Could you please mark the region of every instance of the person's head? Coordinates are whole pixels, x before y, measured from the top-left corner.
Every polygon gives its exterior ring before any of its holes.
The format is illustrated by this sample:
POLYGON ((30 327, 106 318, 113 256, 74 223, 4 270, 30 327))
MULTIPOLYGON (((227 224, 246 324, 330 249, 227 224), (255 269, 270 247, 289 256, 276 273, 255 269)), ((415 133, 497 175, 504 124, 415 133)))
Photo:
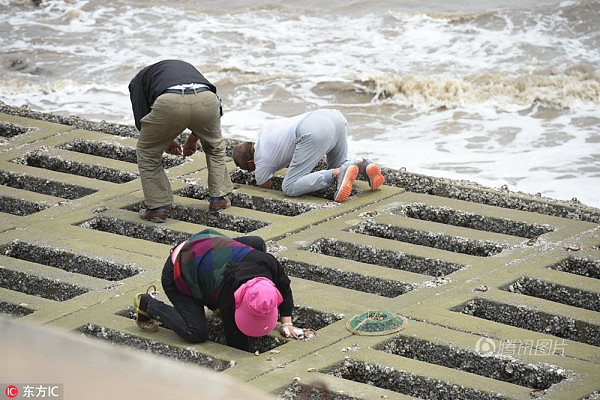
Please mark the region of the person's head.
POLYGON ((247 171, 255 171, 254 158, 254 142, 243 142, 235 145, 233 149, 232 157, 236 165, 240 168, 247 171))
POLYGON ((243 284, 234 292, 235 308, 235 321, 238 328, 241 332, 248 336, 255 337, 265 336, 275 328, 278 318, 278 307, 283 301, 282 296, 272 281, 264 277, 258 277, 247 281, 243 284))

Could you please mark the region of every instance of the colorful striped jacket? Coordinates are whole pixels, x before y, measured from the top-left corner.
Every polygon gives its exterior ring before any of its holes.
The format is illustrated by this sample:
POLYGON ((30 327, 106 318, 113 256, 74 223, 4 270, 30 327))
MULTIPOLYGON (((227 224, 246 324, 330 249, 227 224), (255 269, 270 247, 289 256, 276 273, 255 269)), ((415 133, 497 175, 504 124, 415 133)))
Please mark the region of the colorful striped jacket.
POLYGON ((224 279, 225 271, 231 264, 239 262, 254 249, 222 234, 212 229, 206 229, 194 235, 174 248, 171 257, 174 267, 174 277, 177 288, 182 293, 200 300, 204 305, 215 304, 224 279))

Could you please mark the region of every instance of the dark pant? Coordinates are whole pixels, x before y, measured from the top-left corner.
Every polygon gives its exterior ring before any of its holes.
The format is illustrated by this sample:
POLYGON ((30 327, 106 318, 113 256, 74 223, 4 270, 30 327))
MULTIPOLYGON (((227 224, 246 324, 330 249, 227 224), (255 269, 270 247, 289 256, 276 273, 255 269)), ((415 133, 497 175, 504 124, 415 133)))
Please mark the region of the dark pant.
MULTIPOLYGON (((205 342, 208 338, 208 328, 205 310, 205 304, 180 292, 176 286, 173 273, 173 264, 169 255, 163 269, 161 281, 163 289, 172 306, 156 299, 149 299, 147 311, 150 316, 170 328, 186 341, 193 343, 205 342)), ((217 305, 221 312, 226 343, 231 346, 244 350, 248 350, 248 337, 240 332, 235 323, 234 317, 235 307, 233 303, 233 293, 227 293, 223 290, 219 295, 217 305)), ((266 251, 266 245, 263 239, 257 236, 246 236, 233 239, 261 251, 266 251)))

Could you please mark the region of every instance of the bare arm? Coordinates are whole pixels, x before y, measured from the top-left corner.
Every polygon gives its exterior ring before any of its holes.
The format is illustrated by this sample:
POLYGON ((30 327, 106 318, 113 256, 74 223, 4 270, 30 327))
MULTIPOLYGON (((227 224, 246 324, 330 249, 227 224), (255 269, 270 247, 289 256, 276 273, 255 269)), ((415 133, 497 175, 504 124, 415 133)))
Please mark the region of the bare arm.
POLYGON ((272 186, 272 180, 270 179, 259 185, 258 186, 262 188, 265 188, 270 189, 272 186))

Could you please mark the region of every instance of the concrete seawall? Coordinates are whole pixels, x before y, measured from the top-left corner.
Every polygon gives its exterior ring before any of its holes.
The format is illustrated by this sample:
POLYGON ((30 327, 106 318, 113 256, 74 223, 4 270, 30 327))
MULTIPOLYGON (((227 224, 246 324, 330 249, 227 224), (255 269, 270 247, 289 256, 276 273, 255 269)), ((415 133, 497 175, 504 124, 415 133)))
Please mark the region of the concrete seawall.
MULTIPOLYGON (((177 376, 135 375, 136 382, 159 386, 161 382, 185 390, 195 390, 176 377, 188 373, 212 383, 198 388, 223 386, 248 389, 247 398, 407 399, 412 398, 501 399, 592 399, 600 397, 600 209, 507 190, 495 190, 470 182, 442 179, 383 168, 387 185, 372 193, 365 182, 358 181, 348 202, 334 204, 328 191, 298 198, 287 198, 278 190, 264 190, 252 185, 252 177, 228 164, 236 187, 232 197, 232 207, 216 215, 208 212, 206 164, 202 152, 185 161, 168 155, 163 158, 176 198, 170 219, 164 224, 145 223, 136 214, 143 200, 135 160, 136 131, 134 127, 46 114, 0 104, 0 301, 2 346, 13 350, 1 373, 3 384, 46 381, 48 370, 41 352, 30 351, 42 336, 58 351, 44 357, 57 357, 52 382, 64 384, 64 393, 85 393, 76 382, 86 382, 92 390, 87 398, 104 398, 109 394, 93 378, 94 361, 116 351, 114 382, 140 364, 182 370, 177 376), (164 326, 156 333, 141 332, 133 320, 132 297, 153 284, 160 290, 160 270, 172 245, 209 226, 232 236, 259 235, 267 239, 270 251, 283 263, 292 279, 295 301, 294 324, 316 330, 317 337, 304 341, 288 341, 275 332, 253 342, 253 352, 245 352, 224 346, 219 319, 212 317, 210 341, 192 346, 164 326), (346 325, 353 317, 371 312, 373 326, 386 315, 397 315, 403 323, 399 331, 382 335, 353 333, 346 325), (19 354, 40 358, 27 366, 39 365, 39 373, 28 375, 28 368, 16 369, 19 354), (82 361, 74 349, 90 353, 88 365, 82 364, 81 377, 72 379, 82 361)), ((204 392, 209 398, 231 398, 231 394, 204 392)), ((149 397, 135 389, 124 398, 149 397)))

